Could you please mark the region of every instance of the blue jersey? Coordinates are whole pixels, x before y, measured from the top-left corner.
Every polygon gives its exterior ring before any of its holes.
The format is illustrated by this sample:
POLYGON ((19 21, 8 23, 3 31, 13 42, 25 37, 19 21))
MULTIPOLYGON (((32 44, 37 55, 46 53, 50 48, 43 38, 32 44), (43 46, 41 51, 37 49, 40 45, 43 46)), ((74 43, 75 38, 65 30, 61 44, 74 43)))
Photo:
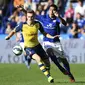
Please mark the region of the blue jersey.
POLYGON ((75 22, 77 23, 80 29, 83 28, 84 28, 85 23, 85 19, 77 19, 75 22))
MULTIPOLYGON (((36 16, 36 19, 40 21, 41 22, 45 32, 53 36, 58 35, 60 35, 60 27, 59 26, 60 22, 59 18, 54 17, 56 18, 55 19, 51 19, 48 15, 41 16, 43 15, 38 15, 40 16, 36 16)), ((60 41, 59 38, 53 39, 49 39, 51 38, 44 37, 44 39, 42 40, 47 41, 53 42, 60 41)))
POLYGON ((24 39, 22 33, 20 33, 20 42, 24 42, 24 39))
MULTIPOLYGON (((24 42, 24 39, 21 31, 18 33, 20 33, 19 36, 20 36, 20 40, 18 41, 23 42, 24 42)), ((22 28, 21 24, 23 23, 21 22, 17 25, 19 26, 19 24, 22 28)))

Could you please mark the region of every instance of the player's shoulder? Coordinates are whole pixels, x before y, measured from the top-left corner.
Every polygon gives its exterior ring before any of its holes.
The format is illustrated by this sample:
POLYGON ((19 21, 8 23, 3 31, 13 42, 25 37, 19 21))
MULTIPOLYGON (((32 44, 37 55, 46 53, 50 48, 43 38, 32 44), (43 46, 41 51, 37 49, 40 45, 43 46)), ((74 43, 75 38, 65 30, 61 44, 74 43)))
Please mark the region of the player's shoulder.
POLYGON ((35 24, 41 24, 41 22, 39 20, 35 20, 35 24))
POLYGON ((27 24, 27 22, 20 22, 20 24, 23 24, 21 25, 26 24, 27 24))
POLYGON ((26 22, 20 22, 18 25, 28 24, 26 22))
POLYGON ((21 29, 22 29, 23 25, 28 24, 25 22, 20 22, 16 27, 16 28, 21 29))
POLYGON ((42 23, 38 20, 35 20, 35 26, 37 26, 37 28, 41 28, 42 27, 42 23))
POLYGON ((36 15, 36 17, 41 18, 46 18, 47 15, 36 15))

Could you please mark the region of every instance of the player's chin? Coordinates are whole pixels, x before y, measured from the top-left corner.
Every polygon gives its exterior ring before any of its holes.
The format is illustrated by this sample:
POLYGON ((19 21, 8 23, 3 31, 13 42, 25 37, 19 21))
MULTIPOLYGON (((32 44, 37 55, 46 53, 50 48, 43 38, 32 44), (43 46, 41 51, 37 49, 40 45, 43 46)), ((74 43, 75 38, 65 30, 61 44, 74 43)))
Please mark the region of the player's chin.
POLYGON ((53 14, 51 14, 51 18, 54 18, 56 16, 53 14))

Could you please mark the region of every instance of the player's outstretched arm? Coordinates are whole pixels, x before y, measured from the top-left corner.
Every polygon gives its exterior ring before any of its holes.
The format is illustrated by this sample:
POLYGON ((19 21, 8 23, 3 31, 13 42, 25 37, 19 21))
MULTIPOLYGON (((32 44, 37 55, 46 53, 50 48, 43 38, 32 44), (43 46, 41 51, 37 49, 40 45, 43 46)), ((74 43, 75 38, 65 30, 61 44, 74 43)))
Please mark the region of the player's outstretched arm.
POLYGON ((42 34, 47 37, 53 39, 60 36, 60 35, 53 36, 45 32, 43 26, 39 23, 40 24, 40 28, 39 29, 42 34))
POLYGON ((60 35, 52 36, 49 34, 45 32, 43 32, 43 35, 49 38, 53 39, 57 37, 60 37, 60 35))
POLYGON ((15 30, 12 30, 9 34, 9 35, 5 37, 5 40, 9 40, 15 33, 15 30))
POLYGON ((59 18, 62 24, 66 26, 67 24, 67 22, 61 17, 57 11, 54 11, 54 15, 59 18))
POLYGON ((43 35, 49 38, 53 39, 55 37, 53 36, 52 36, 49 34, 45 32, 43 32, 43 35))

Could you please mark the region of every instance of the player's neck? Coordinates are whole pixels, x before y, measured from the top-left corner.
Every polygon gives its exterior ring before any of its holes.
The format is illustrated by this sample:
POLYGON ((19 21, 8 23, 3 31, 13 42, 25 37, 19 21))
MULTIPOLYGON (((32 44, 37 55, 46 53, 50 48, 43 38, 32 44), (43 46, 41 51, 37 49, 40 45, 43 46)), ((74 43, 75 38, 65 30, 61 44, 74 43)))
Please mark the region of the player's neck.
POLYGON ((27 21, 27 23, 29 26, 33 26, 34 24, 34 20, 33 22, 27 21))
POLYGON ((55 19, 57 17, 53 16, 48 16, 52 19, 55 19))

